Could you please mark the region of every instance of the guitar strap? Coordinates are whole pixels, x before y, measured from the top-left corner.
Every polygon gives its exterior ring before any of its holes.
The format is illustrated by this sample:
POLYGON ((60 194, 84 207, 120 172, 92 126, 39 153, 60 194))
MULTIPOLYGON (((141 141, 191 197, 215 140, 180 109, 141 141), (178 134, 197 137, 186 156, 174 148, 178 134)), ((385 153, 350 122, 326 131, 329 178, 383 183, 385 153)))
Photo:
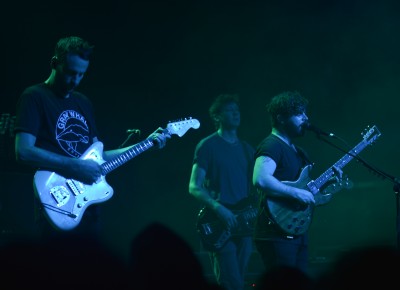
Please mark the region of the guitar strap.
POLYGON ((312 162, 311 161, 306 153, 301 147, 295 146, 296 149, 299 154, 299 155, 303 160, 305 164, 306 165, 311 164, 315 164, 312 162))

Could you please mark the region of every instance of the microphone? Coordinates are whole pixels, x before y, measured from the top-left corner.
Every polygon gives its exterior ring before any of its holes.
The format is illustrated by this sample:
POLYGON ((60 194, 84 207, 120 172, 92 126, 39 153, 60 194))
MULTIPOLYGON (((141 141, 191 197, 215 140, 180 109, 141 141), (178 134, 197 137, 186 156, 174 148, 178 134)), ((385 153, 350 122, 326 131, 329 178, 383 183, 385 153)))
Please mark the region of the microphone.
POLYGON ((139 129, 127 129, 126 132, 128 134, 140 134, 141 132, 141 130, 139 129))
POLYGON ((335 137, 335 134, 328 132, 326 132, 315 126, 308 122, 304 124, 304 128, 308 130, 312 131, 318 135, 318 136, 321 135, 331 137, 335 137))

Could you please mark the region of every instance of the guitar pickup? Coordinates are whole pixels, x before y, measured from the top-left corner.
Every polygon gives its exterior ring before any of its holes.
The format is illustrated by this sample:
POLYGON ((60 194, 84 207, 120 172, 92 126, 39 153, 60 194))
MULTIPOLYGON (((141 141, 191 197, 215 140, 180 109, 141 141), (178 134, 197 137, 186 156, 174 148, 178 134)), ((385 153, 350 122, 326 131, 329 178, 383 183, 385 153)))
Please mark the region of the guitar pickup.
MULTIPOLYGON (((77 196, 83 192, 81 189, 80 191, 77 185, 75 181, 71 179, 67 179, 66 182, 71 191, 73 192, 75 196, 77 196)), ((83 186, 79 183, 81 186, 81 187, 83 186)))
POLYGON ((208 224, 203 224, 202 227, 204 235, 209 235, 213 233, 211 226, 208 224))
POLYGON ((315 183, 314 179, 313 181, 312 179, 308 184, 307 182, 307 187, 311 193, 316 194, 319 190, 319 189, 315 183))

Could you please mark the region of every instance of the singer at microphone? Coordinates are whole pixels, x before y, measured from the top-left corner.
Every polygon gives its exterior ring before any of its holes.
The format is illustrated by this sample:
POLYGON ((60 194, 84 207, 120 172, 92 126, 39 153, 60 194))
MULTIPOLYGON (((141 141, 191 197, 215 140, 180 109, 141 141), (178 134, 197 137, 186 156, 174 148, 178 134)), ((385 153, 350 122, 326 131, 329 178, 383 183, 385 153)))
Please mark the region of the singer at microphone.
POLYGON ((335 137, 335 134, 327 132, 324 131, 317 127, 313 125, 309 122, 308 122, 304 124, 304 128, 315 133, 319 136, 320 135, 331 137, 335 137))
POLYGON ((139 134, 142 132, 138 129, 127 129, 126 132, 128 134, 139 134))

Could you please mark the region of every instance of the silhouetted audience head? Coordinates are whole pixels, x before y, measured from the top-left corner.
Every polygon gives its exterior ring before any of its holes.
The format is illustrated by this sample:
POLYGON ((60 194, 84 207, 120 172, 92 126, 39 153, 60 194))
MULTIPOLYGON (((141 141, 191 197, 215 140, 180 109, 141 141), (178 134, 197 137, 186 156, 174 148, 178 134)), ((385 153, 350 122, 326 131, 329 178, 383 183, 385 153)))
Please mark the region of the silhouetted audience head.
POLYGON ((80 235, 72 235, 70 236, 62 236, 42 241, 23 240, 12 241, 2 246, 0 252, 0 258, 2 265, 2 284, 7 285, 7 289, 25 289, 29 288, 52 289, 132 289, 128 283, 128 269, 126 264, 119 259, 107 248, 94 239, 80 235))
POLYGON ((380 289, 388 285, 397 285, 399 272, 400 258, 399 252, 396 248, 388 246, 371 246, 366 248, 355 249, 345 253, 333 264, 332 268, 318 279, 316 288, 321 290, 340 289, 365 289, 369 288, 380 289))
POLYGON ((206 279, 203 272, 202 266, 187 242, 173 231, 167 227, 159 223, 152 223, 147 227, 132 241, 131 248, 131 272, 134 285, 134 289, 172 289, 176 290, 183 289, 220 289, 210 284, 206 279))
POLYGON ((259 278, 258 282, 255 287, 256 290, 284 290, 288 289, 305 290, 311 290, 313 286, 313 280, 305 273, 301 270, 297 268, 289 266, 281 265, 272 268, 268 270, 259 278))

